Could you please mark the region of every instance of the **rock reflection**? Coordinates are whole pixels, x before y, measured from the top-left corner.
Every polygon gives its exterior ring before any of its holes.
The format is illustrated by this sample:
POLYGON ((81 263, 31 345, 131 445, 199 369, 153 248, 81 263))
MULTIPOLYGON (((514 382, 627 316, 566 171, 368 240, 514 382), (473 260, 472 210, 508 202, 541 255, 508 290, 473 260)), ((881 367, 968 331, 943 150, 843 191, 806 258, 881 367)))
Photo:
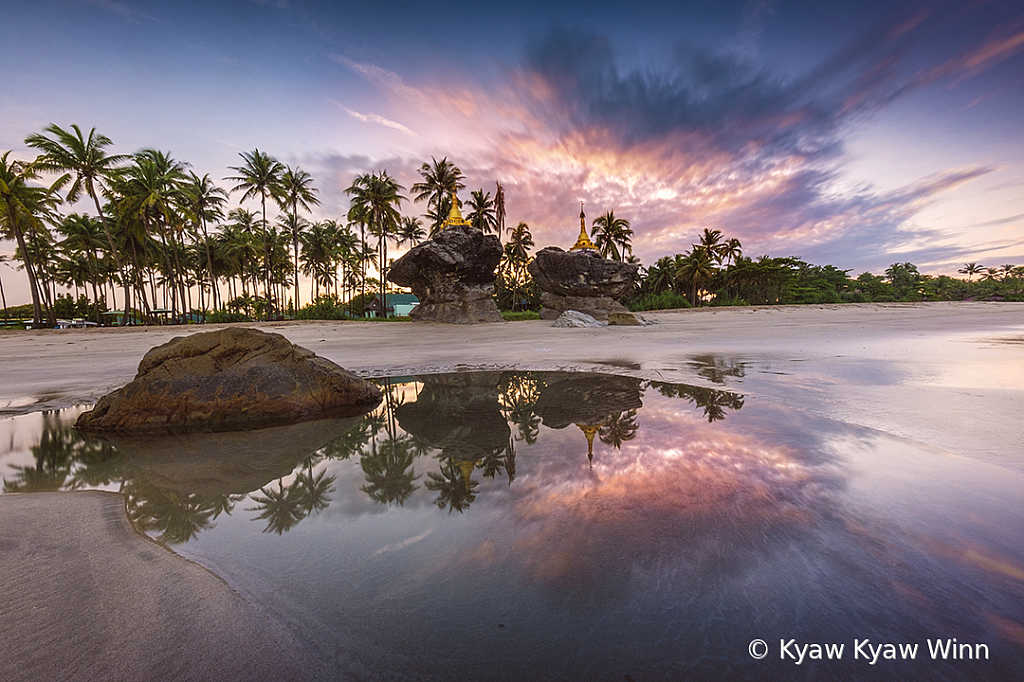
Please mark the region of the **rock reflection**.
POLYGON ((582 431, 586 439, 588 460, 592 463, 594 457, 593 446, 595 434, 601 433, 601 441, 619 447, 624 442, 634 438, 639 427, 636 421, 636 410, 642 406, 641 395, 641 380, 629 377, 589 374, 585 375, 566 374, 551 376, 538 397, 535 410, 545 426, 554 429, 562 429, 573 424, 582 431))
POLYGON ((743 378, 746 373, 746 364, 736 359, 710 354, 692 357, 689 363, 696 371, 699 376, 717 384, 725 384, 727 378, 743 378))
POLYGON ((215 526, 218 518, 232 515, 241 502, 252 520, 263 523, 265 532, 283 534, 305 519, 328 508, 337 490, 337 478, 328 463, 357 458, 364 482, 358 489, 377 504, 401 507, 422 486, 434 494, 433 505, 449 512, 466 512, 478 498, 481 480, 503 480, 511 487, 517 476, 517 448, 531 448, 543 439, 543 431, 577 427, 580 450, 585 442, 592 467, 596 442, 618 450, 638 437, 643 393, 650 387, 665 396, 691 400, 712 422, 743 406, 742 396, 728 392, 607 375, 548 372, 485 372, 436 375, 379 381, 386 400, 376 410, 360 418, 317 421, 245 432, 180 434, 132 437, 112 435, 85 441, 59 413, 45 413, 37 442, 30 449, 35 465, 8 466, 3 483, 3 492, 32 492, 100 488, 120 491, 126 498, 127 513, 137 528, 169 544, 185 543, 215 526), (416 461, 425 461, 426 475, 417 472, 416 461))
POLYGON ((477 483, 471 479, 473 470, 479 466, 491 478, 504 471, 508 475, 510 485, 514 475, 514 451, 509 424, 502 411, 499 395, 502 375, 498 373, 463 373, 419 377, 422 385, 415 401, 398 406, 394 411, 400 426, 427 447, 439 451, 440 471, 428 473, 427 489, 437 493, 435 504, 441 509, 464 511, 475 501, 477 483))

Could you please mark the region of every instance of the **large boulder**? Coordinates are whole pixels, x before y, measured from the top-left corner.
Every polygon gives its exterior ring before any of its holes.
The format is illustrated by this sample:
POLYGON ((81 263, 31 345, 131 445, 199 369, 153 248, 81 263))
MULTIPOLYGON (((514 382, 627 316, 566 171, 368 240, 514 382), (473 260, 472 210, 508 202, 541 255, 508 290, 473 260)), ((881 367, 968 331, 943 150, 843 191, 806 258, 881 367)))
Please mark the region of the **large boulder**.
POLYGON ((138 434, 183 431, 220 431, 254 429, 325 418, 342 418, 361 414, 375 407, 383 399, 379 388, 308 350, 292 344, 282 335, 244 328, 229 328, 177 338, 150 350, 141 361, 134 381, 100 399, 94 409, 79 416, 75 426, 81 431, 138 434))
POLYGON ((416 246, 392 264, 387 276, 388 280, 400 286, 410 287, 421 303, 409 313, 413 320, 465 324, 485 322, 502 322, 503 319, 492 298, 496 267, 501 258, 502 250, 500 241, 495 235, 486 235, 480 230, 468 225, 452 225, 440 231, 435 237, 416 246))
POLYGON ((611 321, 625 320, 634 316, 617 300, 631 290, 639 268, 637 264, 626 263, 607 259, 590 250, 566 251, 554 246, 540 250, 528 267, 529 272, 542 292, 541 301, 544 308, 541 312, 541 319, 556 319, 564 312, 570 310, 582 312, 598 320, 608 322, 610 313, 618 313, 611 321))

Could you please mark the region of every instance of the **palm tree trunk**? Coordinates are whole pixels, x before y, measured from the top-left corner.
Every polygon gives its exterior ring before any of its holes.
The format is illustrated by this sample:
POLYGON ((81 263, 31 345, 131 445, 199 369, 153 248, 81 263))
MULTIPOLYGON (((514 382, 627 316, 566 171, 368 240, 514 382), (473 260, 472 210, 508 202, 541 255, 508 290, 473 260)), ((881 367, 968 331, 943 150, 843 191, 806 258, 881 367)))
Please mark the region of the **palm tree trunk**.
POLYGON ((95 206, 106 236, 111 253, 114 257, 116 266, 119 272, 124 270, 117 250, 115 247, 111 232, 110 231, 108 222, 101 208, 96 194, 90 182, 87 186, 88 192, 93 199, 95 206))
MULTIPOLYGON (((45 314, 47 323, 51 329, 56 326, 56 320, 52 306, 52 299, 50 295, 48 279, 47 278, 45 268, 41 268, 35 271, 37 285, 42 296, 42 314, 45 314)), ((29 241, 32 242, 36 254, 40 254, 41 252, 34 230, 29 232, 29 241)), ((28 257, 27 252, 23 251, 27 259, 28 257)))
POLYGON ((2 303, 3 309, 4 320, 5 326, 8 322, 8 316, 6 300, 4 293, 2 282, 2 277, 0 277, 0 303, 2 303))
POLYGON ((23 261, 29 280, 33 306, 33 327, 36 328, 42 325, 42 311, 36 276, 34 266, 22 232, 20 226, 17 222, 16 217, 12 215, 10 223, 12 225, 14 234, 22 255, 23 261))

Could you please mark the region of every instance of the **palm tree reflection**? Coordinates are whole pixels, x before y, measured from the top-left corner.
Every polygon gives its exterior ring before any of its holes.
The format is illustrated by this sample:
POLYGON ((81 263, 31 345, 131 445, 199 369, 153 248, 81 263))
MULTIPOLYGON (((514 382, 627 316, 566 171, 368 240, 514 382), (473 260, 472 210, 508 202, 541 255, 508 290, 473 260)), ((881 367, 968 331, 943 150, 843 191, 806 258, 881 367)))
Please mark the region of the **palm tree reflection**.
POLYGON ((738 410, 742 408, 744 403, 744 397, 740 394, 713 389, 682 384, 675 384, 651 381, 649 385, 666 397, 687 399, 703 410, 709 422, 717 421, 725 418, 728 410, 738 410))
MULTIPOLYGON (((381 381, 386 398, 378 409, 353 422, 311 425, 280 433, 267 430, 256 435, 194 436, 174 441, 127 443, 85 440, 57 413, 44 413, 38 442, 30 448, 35 464, 9 467, 3 482, 3 492, 36 492, 115 487, 125 496, 129 517, 138 529, 170 544, 187 542, 214 526, 221 515, 230 515, 241 500, 252 500, 253 520, 265 522, 264 532, 283 534, 307 518, 328 509, 337 486, 333 463, 357 458, 365 483, 358 488, 377 504, 402 506, 421 486, 414 465, 423 456, 433 465, 422 486, 435 495, 434 504, 442 510, 465 512, 476 499, 481 484, 472 477, 477 469, 484 479, 506 478, 509 487, 516 478, 518 447, 532 447, 542 439, 542 428, 561 429, 576 424, 593 441, 618 449, 638 437, 642 392, 651 387, 663 396, 688 400, 712 423, 743 407, 744 396, 727 391, 618 376, 531 372, 496 372, 424 376, 411 386, 393 379, 381 381)), ((709 379, 743 375, 742 365, 710 357, 700 358, 709 379)))

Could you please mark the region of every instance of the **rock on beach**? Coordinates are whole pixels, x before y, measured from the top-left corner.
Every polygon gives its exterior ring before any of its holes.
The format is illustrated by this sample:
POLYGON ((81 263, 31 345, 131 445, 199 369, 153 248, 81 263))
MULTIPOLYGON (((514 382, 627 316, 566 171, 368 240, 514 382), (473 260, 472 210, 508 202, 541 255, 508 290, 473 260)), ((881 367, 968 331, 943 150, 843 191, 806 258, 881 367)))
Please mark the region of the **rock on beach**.
POLYGON ((133 382, 101 398, 92 411, 81 414, 75 425, 80 431, 140 434, 185 431, 222 431, 252 429, 318 419, 356 416, 373 408, 383 399, 379 388, 309 350, 293 344, 282 335, 246 328, 228 328, 174 339, 145 353, 133 382))
POLYGON ((387 276, 388 280, 400 286, 410 287, 420 303, 410 314, 413 320, 460 324, 469 324, 504 321, 492 298, 496 267, 501 259, 502 247, 498 238, 468 225, 451 225, 441 230, 431 239, 416 246, 393 263, 387 276))
POLYGON ((527 268, 542 292, 541 301, 544 308, 541 312, 541 319, 556 319, 563 313, 570 310, 582 312, 600 321, 612 324, 640 324, 618 300, 630 290, 638 271, 638 265, 611 260, 586 250, 566 252, 557 247, 548 247, 538 252, 527 268))

